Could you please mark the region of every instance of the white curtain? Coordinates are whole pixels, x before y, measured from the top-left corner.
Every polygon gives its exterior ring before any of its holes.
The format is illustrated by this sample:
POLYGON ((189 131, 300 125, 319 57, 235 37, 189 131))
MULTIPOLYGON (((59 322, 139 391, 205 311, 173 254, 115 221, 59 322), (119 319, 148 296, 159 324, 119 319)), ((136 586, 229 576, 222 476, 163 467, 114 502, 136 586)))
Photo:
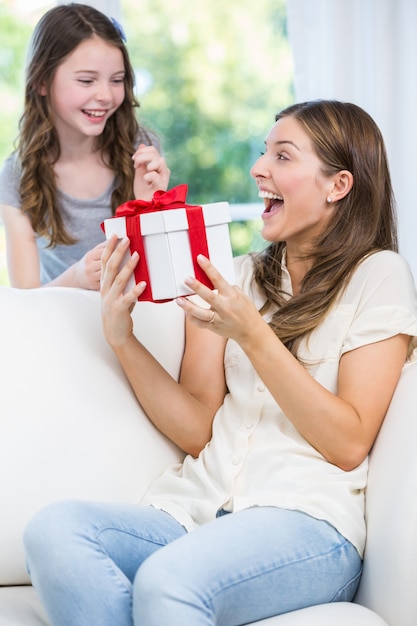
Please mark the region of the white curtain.
POLYGON ((417 0, 287 0, 288 32, 293 55, 296 101, 320 98, 330 98, 354 102, 361 106, 371 114, 383 132, 388 152, 393 183, 398 208, 400 251, 407 259, 416 277, 417 273, 417 0))

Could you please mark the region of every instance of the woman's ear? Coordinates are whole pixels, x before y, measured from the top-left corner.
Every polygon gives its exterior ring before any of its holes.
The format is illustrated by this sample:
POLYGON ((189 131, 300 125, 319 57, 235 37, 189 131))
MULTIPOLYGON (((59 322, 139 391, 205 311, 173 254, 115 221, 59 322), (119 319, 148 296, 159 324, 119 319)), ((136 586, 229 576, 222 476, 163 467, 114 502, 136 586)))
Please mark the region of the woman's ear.
POLYGON ((347 170, 340 170, 333 178, 333 187, 329 193, 327 197, 331 197, 333 202, 337 202, 337 201, 342 199, 349 193, 353 186, 354 182, 353 174, 347 170))

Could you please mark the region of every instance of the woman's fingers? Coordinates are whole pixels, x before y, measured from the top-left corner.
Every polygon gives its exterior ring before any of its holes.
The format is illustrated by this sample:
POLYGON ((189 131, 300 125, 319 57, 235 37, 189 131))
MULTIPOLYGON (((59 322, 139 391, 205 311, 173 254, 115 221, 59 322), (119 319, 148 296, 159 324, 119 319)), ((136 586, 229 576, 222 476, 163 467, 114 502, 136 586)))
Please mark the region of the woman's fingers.
POLYGON ((107 243, 104 249, 101 262, 102 270, 102 277, 101 292, 105 293, 112 290, 115 296, 122 294, 126 295, 126 300, 136 300, 146 287, 146 283, 143 280, 126 293, 126 287, 139 260, 139 256, 137 252, 133 252, 132 255, 128 255, 130 243, 128 237, 119 241, 116 236, 112 236, 107 243))
POLYGON ((221 311, 228 308, 228 300, 234 295, 234 289, 223 277, 220 273, 204 255, 198 255, 197 260, 199 264, 213 284, 214 289, 209 288, 193 277, 188 277, 185 282, 208 306, 202 306, 196 302, 193 298, 178 298, 177 303, 193 320, 198 326, 212 329, 218 331, 222 316, 221 311))
POLYGON ((209 260, 208 258, 201 254, 197 256, 197 262, 206 274, 214 286, 214 290, 204 285, 194 277, 189 277, 184 280, 185 284, 208 303, 211 307, 219 294, 226 294, 232 287, 223 277, 220 273, 209 260))
POLYGON ((113 253, 119 241, 119 240, 114 233, 106 242, 101 256, 101 263, 103 272, 106 269, 107 263, 110 257, 113 253))
POLYGON ((104 249, 101 260, 102 272, 102 284, 101 288, 103 292, 108 291, 112 286, 119 272, 122 261, 125 256, 128 249, 129 243, 128 239, 123 239, 120 242, 114 234, 108 241, 104 249))
MULTIPOLYGON (((138 252, 133 252, 131 256, 128 255, 130 243, 128 237, 120 240, 114 234, 106 243, 101 259, 101 288, 102 294, 112 290, 116 296, 123 294, 137 299, 146 287, 146 283, 142 281, 136 285, 127 294, 126 289, 129 280, 139 260, 138 252)), ((220 293, 226 297, 233 294, 233 287, 224 279, 220 273, 204 255, 198 255, 197 259, 199 264, 213 284, 214 291, 193 277, 189 277, 184 281, 194 292, 207 302, 208 308, 215 309, 215 301, 219 302, 220 293)), ((200 311, 207 311, 202 307, 185 301, 180 304, 190 314, 198 320, 208 322, 207 313, 200 315, 200 311)), ((209 318, 213 318, 211 313, 209 318)))

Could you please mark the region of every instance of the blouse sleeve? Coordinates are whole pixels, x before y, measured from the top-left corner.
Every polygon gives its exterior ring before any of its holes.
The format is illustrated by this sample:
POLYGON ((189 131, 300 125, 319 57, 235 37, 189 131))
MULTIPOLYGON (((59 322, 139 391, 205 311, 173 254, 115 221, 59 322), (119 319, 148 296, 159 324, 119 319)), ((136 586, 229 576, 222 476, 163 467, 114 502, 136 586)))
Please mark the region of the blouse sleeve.
POLYGON ((345 338, 342 353, 352 350, 366 344, 380 341, 399 334, 406 334, 412 337, 410 344, 410 356, 417 344, 417 293, 412 273, 405 259, 396 253, 388 251, 383 251, 370 256, 358 266, 346 290, 343 300, 349 305, 356 303, 356 307, 349 330, 345 338))

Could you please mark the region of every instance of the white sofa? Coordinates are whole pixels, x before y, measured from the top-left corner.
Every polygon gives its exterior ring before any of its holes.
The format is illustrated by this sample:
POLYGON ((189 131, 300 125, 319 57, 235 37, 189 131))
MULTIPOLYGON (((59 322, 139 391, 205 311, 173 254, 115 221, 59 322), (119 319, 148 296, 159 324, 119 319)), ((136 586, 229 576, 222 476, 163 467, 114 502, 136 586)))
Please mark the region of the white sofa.
MULTIPOLYGON (((48 621, 26 574, 21 538, 24 527, 33 513, 50 501, 74 497, 87 499, 137 501, 151 479, 167 465, 181 458, 180 451, 155 430, 142 413, 118 363, 102 335, 100 315, 100 298, 97 293, 61 288, 22 290, 0 287, 0 598, 0 626, 48 626, 48 621)), ((417 412, 416 400, 417 366, 409 366, 404 372, 371 458, 367 499, 368 537, 363 576, 355 602, 318 606, 262 621, 265 626, 373 626, 416 626, 417 622, 417 412)), ((173 302, 165 304, 139 303, 135 309, 135 331, 175 377, 178 373, 183 347, 183 316, 178 306, 173 302)))

